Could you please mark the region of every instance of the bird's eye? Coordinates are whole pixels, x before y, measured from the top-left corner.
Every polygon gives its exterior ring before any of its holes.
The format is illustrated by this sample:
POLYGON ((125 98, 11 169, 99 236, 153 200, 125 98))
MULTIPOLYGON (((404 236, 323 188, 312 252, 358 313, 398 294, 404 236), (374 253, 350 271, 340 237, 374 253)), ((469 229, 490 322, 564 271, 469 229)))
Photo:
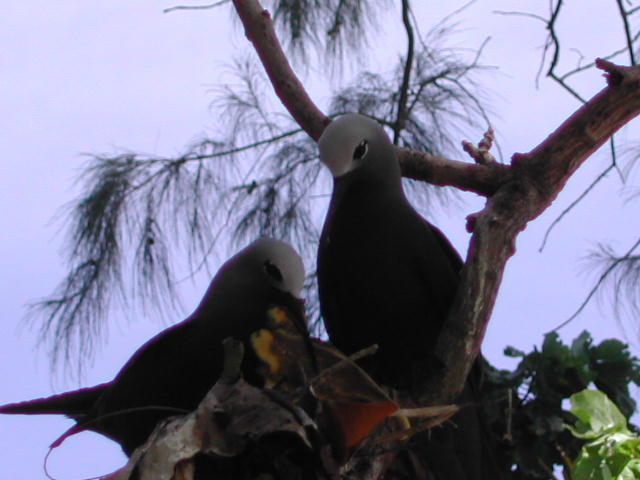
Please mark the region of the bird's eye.
POLYGON ((268 275, 274 279, 279 282, 283 282, 283 276, 279 268, 269 260, 266 260, 263 265, 264 269, 268 275))
POLYGON ((367 140, 362 140, 357 146, 354 151, 353 154, 353 159, 355 160, 359 160, 365 157, 368 151, 368 144, 367 140))

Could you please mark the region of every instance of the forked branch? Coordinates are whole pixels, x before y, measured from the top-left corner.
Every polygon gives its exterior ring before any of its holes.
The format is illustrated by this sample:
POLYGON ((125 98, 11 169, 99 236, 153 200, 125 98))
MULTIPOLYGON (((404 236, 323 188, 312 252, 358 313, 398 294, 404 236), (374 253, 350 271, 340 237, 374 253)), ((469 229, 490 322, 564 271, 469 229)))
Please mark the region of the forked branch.
POLYGON ((640 113, 640 67, 620 67, 599 58, 595 64, 605 72, 608 85, 578 110, 530 153, 513 155, 511 167, 513 173, 509 181, 503 184, 489 200, 482 211, 470 217, 468 228, 473 232, 456 300, 439 338, 436 354, 446 368, 432 377, 425 393, 429 401, 451 399, 461 390, 465 379, 480 348, 507 261, 515 251, 515 239, 528 223, 549 207, 576 169, 620 128, 640 113))

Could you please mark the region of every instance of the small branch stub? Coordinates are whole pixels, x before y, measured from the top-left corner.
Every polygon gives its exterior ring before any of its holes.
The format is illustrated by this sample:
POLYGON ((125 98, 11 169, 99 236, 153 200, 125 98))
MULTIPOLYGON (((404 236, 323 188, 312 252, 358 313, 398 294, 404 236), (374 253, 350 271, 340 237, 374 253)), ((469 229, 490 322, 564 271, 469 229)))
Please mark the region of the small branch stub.
POLYGON ((637 67, 621 66, 601 58, 596 58, 595 63, 596 67, 604 71, 608 86, 616 86, 625 82, 632 82, 640 80, 640 72, 637 67))
POLYGON ((492 127, 489 127, 485 133, 482 140, 479 142, 477 147, 470 142, 464 140, 462 143, 463 150, 468 153, 473 160, 479 165, 488 165, 496 162, 495 158, 489 151, 492 147, 495 137, 495 133, 492 127))

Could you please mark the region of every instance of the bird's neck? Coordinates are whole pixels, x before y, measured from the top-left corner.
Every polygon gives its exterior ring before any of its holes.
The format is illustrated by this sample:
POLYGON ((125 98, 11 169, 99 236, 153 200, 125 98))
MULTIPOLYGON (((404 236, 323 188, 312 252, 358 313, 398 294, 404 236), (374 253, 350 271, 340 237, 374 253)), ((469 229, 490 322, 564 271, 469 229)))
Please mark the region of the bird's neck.
POLYGON ((366 175, 366 172, 361 172, 355 170, 348 174, 334 179, 334 186, 331 202, 334 209, 338 207, 344 202, 368 205, 367 209, 376 208, 385 208, 385 205, 404 206, 410 205, 406 197, 400 178, 394 175, 366 175))

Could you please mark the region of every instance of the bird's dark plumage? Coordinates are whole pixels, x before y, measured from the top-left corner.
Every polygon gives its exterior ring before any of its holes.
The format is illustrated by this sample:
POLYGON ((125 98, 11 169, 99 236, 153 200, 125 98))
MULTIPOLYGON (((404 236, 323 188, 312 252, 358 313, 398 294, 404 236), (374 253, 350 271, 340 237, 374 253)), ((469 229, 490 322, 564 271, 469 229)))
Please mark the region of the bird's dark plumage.
MULTIPOLYGON (((379 382, 404 390, 414 388, 419 377, 428 373, 428 368, 437 368, 430 357, 457 290, 462 260, 443 234, 418 214, 405 197, 401 181, 401 174, 394 147, 381 126, 373 120, 361 115, 349 114, 334 120, 325 130, 319 141, 320 159, 332 172, 334 179, 333 192, 320 241, 317 264, 321 312, 331 341, 347 355, 374 344, 380 345, 376 354, 364 360, 363 365, 379 382)), ((435 477, 458 480, 491 478, 482 474, 478 413, 473 409, 455 416, 453 422, 460 424, 458 428, 446 427, 432 430, 432 441, 426 442, 427 462, 435 477)), ((465 403, 475 401, 468 386, 461 401, 465 403)))
MULTIPOLYGON (((295 315, 300 322, 304 322, 304 306, 298 296, 303 286, 304 272, 302 261, 293 248, 283 242, 265 238, 256 241, 226 262, 216 275, 197 309, 185 320, 161 332, 142 346, 123 367, 112 382, 47 398, 2 406, 0 413, 44 414, 49 413, 64 414, 79 422, 75 430, 93 430, 118 442, 128 456, 145 441, 161 419, 183 412, 193 411, 219 377, 223 364, 222 339, 233 337, 248 343, 250 334, 266 325, 268 308, 275 305, 284 307, 295 315)), ((247 380, 260 382, 260 378, 254 372, 258 361, 250 348, 246 348, 243 369, 247 380)))
POLYGON ((394 386, 407 385, 411 363, 427 359, 456 293, 462 261, 443 234, 419 215, 407 201, 402 188, 400 170, 393 148, 382 128, 368 117, 346 114, 328 127, 320 141, 321 160, 329 164, 337 161, 329 156, 349 155, 340 163, 351 162, 351 168, 341 172, 334 179, 333 194, 322 233, 318 255, 318 274, 322 315, 331 341, 345 353, 352 353, 377 342, 379 350, 369 361, 372 372, 378 380, 394 386), (352 161, 352 155, 362 140, 367 140, 368 152, 360 161, 352 161))

